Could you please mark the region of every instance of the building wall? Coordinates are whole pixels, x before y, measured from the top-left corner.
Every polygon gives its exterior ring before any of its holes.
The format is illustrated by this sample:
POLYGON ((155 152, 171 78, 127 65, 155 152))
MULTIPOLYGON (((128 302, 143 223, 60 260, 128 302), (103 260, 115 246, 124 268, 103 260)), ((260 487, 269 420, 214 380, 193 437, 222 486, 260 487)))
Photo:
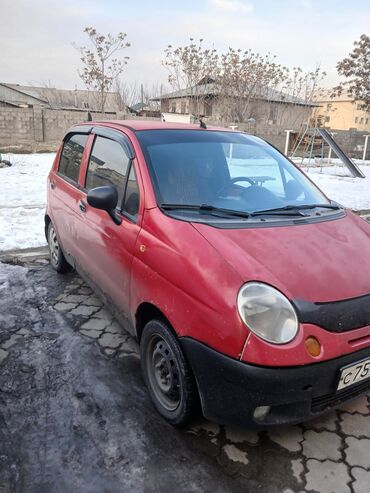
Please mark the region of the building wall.
MULTIPOLYGON (((307 123, 311 117, 312 109, 310 106, 297 105, 259 100, 250 103, 248 111, 248 118, 253 118, 259 123, 265 123, 284 126, 287 128, 298 128, 303 123, 307 123)), ((197 109, 196 113, 207 116, 216 122, 224 120, 227 113, 227 101, 222 104, 215 97, 206 101, 201 98, 197 102, 197 109)), ((194 104, 190 106, 190 98, 170 98, 161 100, 161 113, 170 113, 187 114, 195 111, 194 104)), ((226 116, 230 121, 232 120, 226 116)))
POLYGON ((313 112, 315 118, 319 119, 323 126, 333 129, 344 130, 355 129, 359 131, 366 132, 370 132, 370 111, 364 111, 361 107, 361 102, 350 100, 343 100, 337 101, 334 99, 326 99, 317 103, 322 105, 313 112))

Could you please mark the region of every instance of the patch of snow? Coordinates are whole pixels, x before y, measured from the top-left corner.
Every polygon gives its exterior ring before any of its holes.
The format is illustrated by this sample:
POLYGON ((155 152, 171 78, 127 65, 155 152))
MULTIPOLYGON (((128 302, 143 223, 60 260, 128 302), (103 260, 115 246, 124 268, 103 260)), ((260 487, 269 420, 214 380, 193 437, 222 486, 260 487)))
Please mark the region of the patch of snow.
POLYGON ((0 199, 0 251, 42 246, 46 244, 44 232, 44 216, 46 204, 46 181, 56 153, 43 153, 41 154, 2 154, 2 158, 10 161, 13 166, 0 169, 1 194, 0 199))
POLYGON ((356 210, 365 210, 370 209, 370 166, 359 166, 365 175, 365 178, 356 178, 349 176, 342 176, 348 170, 340 166, 301 168, 329 198, 348 208, 356 210))
POLYGON ((226 454, 228 458, 229 459, 234 462, 238 462, 242 463, 246 465, 249 461, 247 455, 247 453, 232 444, 227 444, 223 446, 223 450, 226 454))

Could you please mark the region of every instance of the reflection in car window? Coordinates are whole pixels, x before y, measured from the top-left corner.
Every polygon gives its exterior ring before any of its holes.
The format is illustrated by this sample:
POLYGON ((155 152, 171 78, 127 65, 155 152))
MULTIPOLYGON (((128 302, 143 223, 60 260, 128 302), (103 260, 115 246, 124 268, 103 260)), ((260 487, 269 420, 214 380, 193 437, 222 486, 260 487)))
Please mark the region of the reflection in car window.
POLYGON ((236 132, 171 129, 173 130, 144 130, 136 133, 146 158, 153 181, 157 198, 158 204, 202 205, 207 204, 216 207, 246 212, 284 207, 290 205, 308 205, 328 202, 325 196, 302 173, 274 148, 260 139, 236 132))
POLYGON ((88 190, 96 187, 109 185, 116 187, 118 194, 118 204, 121 204, 123 196, 125 179, 129 163, 129 159, 119 143, 103 137, 97 136, 94 143, 89 162, 86 176, 85 187, 88 190))
POLYGON ((65 142, 63 148, 60 160, 58 172, 64 176, 77 183, 78 182, 79 174, 81 163, 82 156, 87 142, 88 136, 83 134, 74 134, 69 137, 65 142))
POLYGON ((123 211, 132 219, 136 221, 139 209, 139 191, 136 177, 133 165, 131 168, 127 184, 124 202, 123 211))

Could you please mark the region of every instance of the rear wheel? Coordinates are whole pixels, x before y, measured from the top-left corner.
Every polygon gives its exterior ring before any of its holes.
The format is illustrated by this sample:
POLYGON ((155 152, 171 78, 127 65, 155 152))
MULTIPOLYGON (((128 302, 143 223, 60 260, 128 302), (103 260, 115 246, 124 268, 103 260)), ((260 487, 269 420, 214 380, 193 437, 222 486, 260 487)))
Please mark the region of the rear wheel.
POLYGON ((180 426, 186 424, 194 414, 198 406, 198 396, 195 381, 190 367, 183 354, 176 337, 166 323, 159 320, 152 320, 146 324, 140 342, 141 364, 144 379, 155 407, 164 418, 173 425, 180 426))
POLYGON ((52 266, 57 272, 62 273, 68 272, 71 268, 65 258, 56 235, 56 233, 53 225, 50 221, 48 228, 48 242, 50 258, 50 262, 52 266))

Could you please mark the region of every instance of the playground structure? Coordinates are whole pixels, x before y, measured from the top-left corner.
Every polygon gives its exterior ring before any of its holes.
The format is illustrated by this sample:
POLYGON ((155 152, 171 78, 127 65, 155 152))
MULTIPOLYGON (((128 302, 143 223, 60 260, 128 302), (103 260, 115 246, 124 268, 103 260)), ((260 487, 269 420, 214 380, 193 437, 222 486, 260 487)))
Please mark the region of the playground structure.
MULTIPOLYGON (((318 158, 321 166, 325 163, 330 164, 332 153, 333 152, 347 168, 353 177, 364 178, 366 177, 354 161, 350 159, 347 155, 337 143, 330 132, 326 129, 321 127, 311 127, 307 126, 299 133, 295 133, 295 138, 290 147, 290 137, 294 131, 286 130, 287 134, 285 150, 285 154, 289 156, 293 160, 301 165, 310 165, 312 160, 316 163, 318 158)), ((365 142, 364 157, 366 153, 367 137, 365 142)))

